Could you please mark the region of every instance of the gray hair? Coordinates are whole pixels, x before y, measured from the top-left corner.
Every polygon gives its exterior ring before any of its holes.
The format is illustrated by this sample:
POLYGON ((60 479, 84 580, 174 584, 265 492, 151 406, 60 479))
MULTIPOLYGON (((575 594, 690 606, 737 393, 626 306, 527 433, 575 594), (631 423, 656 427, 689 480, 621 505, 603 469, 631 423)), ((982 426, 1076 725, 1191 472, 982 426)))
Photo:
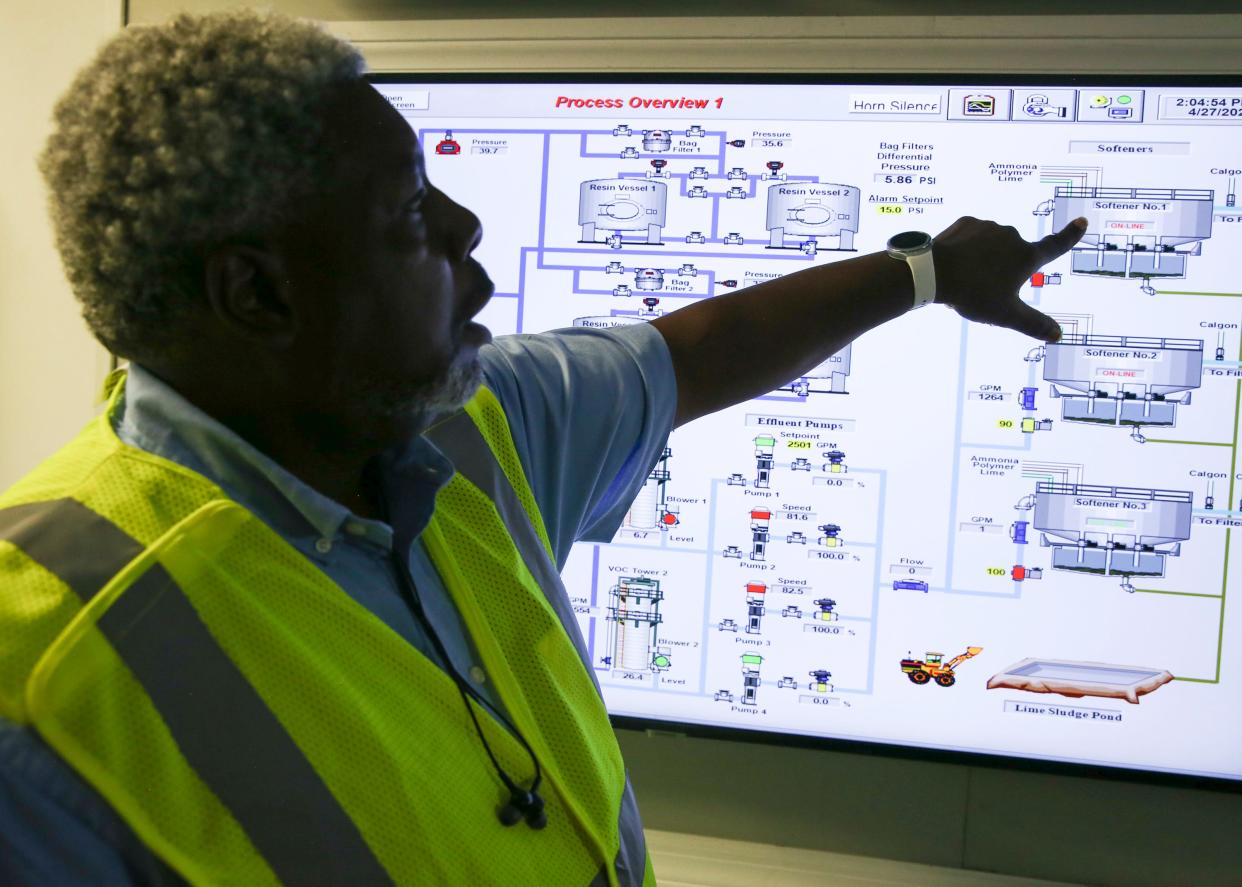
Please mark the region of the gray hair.
POLYGON ((174 351, 203 292, 203 252, 223 242, 245 239, 287 219, 292 208, 311 191, 330 161, 323 146, 321 104, 331 87, 361 79, 365 64, 355 48, 309 22, 243 11, 201 16, 182 15, 160 26, 133 28, 115 37, 79 75, 54 109, 54 128, 39 162, 50 191, 51 213, 64 266, 87 323, 100 341, 114 352, 136 359, 174 351))

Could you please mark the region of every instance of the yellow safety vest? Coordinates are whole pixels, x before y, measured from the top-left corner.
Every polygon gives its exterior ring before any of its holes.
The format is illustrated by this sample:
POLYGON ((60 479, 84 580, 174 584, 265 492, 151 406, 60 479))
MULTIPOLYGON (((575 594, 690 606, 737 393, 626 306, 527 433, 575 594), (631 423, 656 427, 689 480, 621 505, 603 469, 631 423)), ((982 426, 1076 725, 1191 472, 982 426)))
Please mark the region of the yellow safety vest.
MULTIPOLYGON (((194 884, 654 884, 619 751, 594 680, 539 586, 551 563, 544 530, 498 402, 486 389, 436 433, 457 438, 455 476, 441 491, 423 539, 511 719, 542 763, 548 827, 502 826, 496 809, 508 796, 486 755, 455 682, 251 513, 194 471, 121 442, 109 418, 124 390, 121 384, 106 413, 0 499, 0 715, 33 728, 106 799, 144 842, 182 876, 194 884)), ((474 711, 500 766, 528 786, 534 766, 516 738, 481 706, 474 711)))

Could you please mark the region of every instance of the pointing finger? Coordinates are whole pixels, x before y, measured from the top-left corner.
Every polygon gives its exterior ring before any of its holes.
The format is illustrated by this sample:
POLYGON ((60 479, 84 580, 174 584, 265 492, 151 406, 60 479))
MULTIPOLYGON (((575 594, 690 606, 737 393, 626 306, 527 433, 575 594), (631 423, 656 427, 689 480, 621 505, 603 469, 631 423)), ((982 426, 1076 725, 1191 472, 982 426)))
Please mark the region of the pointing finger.
POLYGON ((1086 232, 1088 224, 1086 218, 1080 217, 1073 220, 1059 231, 1046 236, 1034 244, 1039 263, 1042 265, 1069 251, 1082 237, 1086 232))
POLYGON ((1058 341, 1062 333, 1060 325, 1052 318, 1020 300, 1016 300, 1004 324, 1015 330, 1032 337, 1051 343, 1058 341))

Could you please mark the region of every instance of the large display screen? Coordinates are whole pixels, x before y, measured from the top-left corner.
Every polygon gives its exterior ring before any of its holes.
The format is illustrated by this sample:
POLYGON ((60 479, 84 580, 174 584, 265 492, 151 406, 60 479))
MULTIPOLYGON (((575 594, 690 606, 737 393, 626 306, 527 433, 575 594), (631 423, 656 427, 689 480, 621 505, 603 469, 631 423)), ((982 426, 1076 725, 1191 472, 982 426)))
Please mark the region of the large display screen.
MULTIPOLYGON (((1020 296, 1061 322, 1064 339, 1048 346, 1002 329, 971 325, 943 306, 921 309, 869 333, 779 390, 677 429, 611 544, 579 544, 563 571, 600 685, 613 715, 669 725, 723 728, 1242 780, 1242 606, 1238 548, 1230 571, 1231 532, 1242 525, 1237 449, 1242 383, 1242 210, 1234 198, 1242 167, 1242 84, 1137 81, 1040 83, 466 82, 411 76, 376 83, 419 135, 432 181, 481 217, 486 235, 477 253, 498 287, 481 319, 497 334, 642 323, 692 302, 760 284, 789 272, 878 250, 898 231, 939 231, 963 214, 999 220, 1034 240, 1083 215, 1091 227, 1077 247, 1030 278, 1020 296)), ((756 341, 736 352, 737 375, 770 359, 782 343, 756 341)))

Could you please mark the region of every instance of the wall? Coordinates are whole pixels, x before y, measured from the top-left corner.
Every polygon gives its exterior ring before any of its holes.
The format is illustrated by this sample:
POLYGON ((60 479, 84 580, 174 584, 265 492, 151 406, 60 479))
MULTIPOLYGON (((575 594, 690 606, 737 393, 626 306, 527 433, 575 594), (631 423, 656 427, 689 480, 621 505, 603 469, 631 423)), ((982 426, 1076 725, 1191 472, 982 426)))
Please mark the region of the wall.
POLYGON ((0 206, 0 381, 0 490, 9 485, 76 432, 94 413, 96 395, 107 367, 107 354, 87 333, 62 272, 47 217, 42 181, 34 162, 49 131, 51 108, 78 68, 90 58, 99 44, 122 25, 122 0, 42 0, 36 3, 6 5, 0 30, 0 108, 4 108, 4 137, 0 141, 0 166, 5 175, 0 206))
MULTIPOLYGON (((481 0, 319 0, 270 0, 262 5, 287 13, 316 19, 346 21, 450 20, 471 21, 517 17, 528 19, 612 18, 617 17, 648 19, 693 18, 692 31, 703 24, 726 17, 852 17, 870 16, 927 18, 929 7, 927 0, 705 0, 627 0, 623 3, 590 4, 575 0, 481 0)), ((1171 6, 1164 0, 1041 0, 1037 4, 1027 0, 940 0, 934 5, 936 15, 976 15, 985 20, 1000 16, 1030 16, 1053 17, 1114 14, 1166 14, 1171 6)), ((160 21, 174 11, 196 12, 257 5, 247 0, 129 0, 129 23, 160 21)), ((1179 0, 1178 13, 1211 13, 1223 11, 1229 5, 1218 0, 1179 0)), ((562 32, 560 23, 551 25, 554 32, 562 32)))
POLYGON ((1242 794, 1228 793, 766 745, 620 731, 619 736, 647 828, 852 854, 1107 887, 1219 887, 1242 884, 1242 843, 1237 840, 1237 823, 1242 821, 1242 794))
MULTIPOLYGON (((1233 824, 1242 820, 1242 795, 958 765, 621 731, 621 741, 650 828, 1095 884, 1124 885, 1242 884, 1242 847, 1233 824)), ((374 68, 394 70, 591 70, 605 57, 617 70, 780 70, 1233 71, 1242 41, 1242 16, 892 17, 769 19, 567 19, 532 21, 461 21, 464 7, 410 3, 376 0, 280 0, 271 4, 282 11, 333 18, 339 31, 363 43, 374 68), (375 21, 413 16, 412 9, 442 20, 427 24, 375 21)), ((8 175, 0 217, 0 405, 6 428, 0 439, 0 488, 61 442, 92 412, 92 395, 104 372, 104 356, 82 330, 51 247, 32 159, 44 135, 48 109, 74 69, 117 24, 117 4, 76 0, 43 0, 37 11, 6 12, 1 98, 9 116, 0 155, 8 175)), ((129 0, 130 21, 157 21, 173 10, 248 5, 220 0, 129 0)), ((570 14, 571 4, 544 1, 533 8, 541 15, 570 14)), ((767 4, 769 11, 796 12, 797 3, 767 4)), ((858 2, 838 6, 874 13, 877 5, 858 2)), ((1123 8, 1121 4, 1095 3, 1093 14, 1123 8)), ((1158 11, 1157 4, 1128 3, 1124 9, 1158 11)), ((925 8, 923 4, 889 4, 887 11, 925 8)), ((1065 12, 1068 4, 1044 3, 1040 10, 1065 12)), ((476 6, 498 16, 503 4, 476 6)), ((960 1, 941 10, 970 11, 960 1)), ((675 6, 681 13, 695 10, 694 2, 675 6)))

